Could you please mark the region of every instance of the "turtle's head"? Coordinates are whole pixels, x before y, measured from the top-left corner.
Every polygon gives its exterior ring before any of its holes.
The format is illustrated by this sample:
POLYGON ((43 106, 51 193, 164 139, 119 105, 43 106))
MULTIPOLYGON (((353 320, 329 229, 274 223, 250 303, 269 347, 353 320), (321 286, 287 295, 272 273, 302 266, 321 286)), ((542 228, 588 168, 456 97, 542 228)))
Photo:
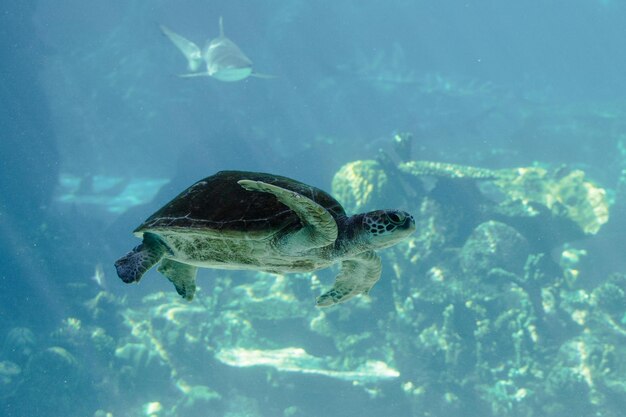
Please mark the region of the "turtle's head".
POLYGON ((368 240, 373 249, 379 249, 391 246, 403 240, 415 231, 416 227, 414 217, 406 212, 398 210, 377 210, 363 214, 362 225, 365 239, 368 240))

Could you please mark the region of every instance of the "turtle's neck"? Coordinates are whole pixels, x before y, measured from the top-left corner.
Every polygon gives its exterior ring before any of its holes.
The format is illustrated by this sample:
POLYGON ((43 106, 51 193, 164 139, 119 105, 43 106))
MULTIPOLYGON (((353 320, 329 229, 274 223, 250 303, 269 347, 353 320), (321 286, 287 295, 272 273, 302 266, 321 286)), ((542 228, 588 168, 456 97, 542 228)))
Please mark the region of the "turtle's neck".
POLYGON ((352 253, 360 253, 369 249, 367 243, 364 239, 363 226, 362 228, 363 214, 358 214, 350 217, 346 216, 337 218, 336 220, 338 228, 338 236, 335 243, 335 247, 336 255, 342 256, 351 254, 352 253))

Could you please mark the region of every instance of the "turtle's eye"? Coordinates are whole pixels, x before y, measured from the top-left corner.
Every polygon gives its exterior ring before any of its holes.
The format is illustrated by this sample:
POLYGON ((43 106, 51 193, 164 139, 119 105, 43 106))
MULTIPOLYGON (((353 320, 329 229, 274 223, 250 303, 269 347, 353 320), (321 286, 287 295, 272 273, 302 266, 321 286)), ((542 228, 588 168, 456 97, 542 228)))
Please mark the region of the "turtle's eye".
POLYGON ((388 213, 388 217, 391 222, 395 224, 400 224, 404 222, 405 218, 405 216, 395 212, 390 212, 392 213, 388 213))

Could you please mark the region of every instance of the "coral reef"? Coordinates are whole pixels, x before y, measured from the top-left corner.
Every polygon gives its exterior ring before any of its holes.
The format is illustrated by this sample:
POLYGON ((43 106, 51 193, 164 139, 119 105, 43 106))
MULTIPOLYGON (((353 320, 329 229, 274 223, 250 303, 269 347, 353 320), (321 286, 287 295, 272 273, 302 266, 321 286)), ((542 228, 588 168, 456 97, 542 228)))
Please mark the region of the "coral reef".
POLYGON ((539 204, 548 208, 553 215, 565 217, 571 220, 586 234, 596 234, 602 225, 608 221, 609 209, 605 190, 586 179, 583 170, 574 170, 569 172, 564 168, 558 169, 552 172, 544 168, 536 167, 529 167, 506 171, 500 171, 501 177, 496 183, 499 190, 511 200, 520 202, 531 210, 532 204, 539 204))
POLYGON ((22 327, 7 330, 0 360, 0 401, 22 415, 91 415, 99 417, 254 416, 268 415, 302 417, 325 415, 362 416, 364 403, 370 415, 552 417, 575 415, 618 417, 626 398, 624 338, 626 334, 626 275, 615 274, 600 282, 581 286, 581 266, 587 253, 570 239, 596 234, 609 217, 605 190, 588 180, 582 171, 553 170, 537 167, 497 170, 423 161, 405 161, 395 165, 384 159, 349 163, 336 174, 332 190, 349 211, 363 211, 395 199, 414 214, 419 233, 383 255, 387 273, 369 297, 359 297, 347 308, 315 309, 314 297, 332 276, 327 270, 314 274, 221 273, 200 285, 195 302, 188 303, 170 291, 153 293, 134 303, 102 290, 76 305, 84 314, 68 315, 47 335, 22 327), (76 406, 85 395, 97 399, 94 409, 76 406), (23 402, 23 398, 44 398, 36 403, 23 402), (558 236, 538 243, 549 232, 558 236))
POLYGON ((581 170, 570 171, 562 167, 553 170, 537 167, 493 170, 447 163, 424 161, 410 161, 393 164, 388 156, 382 154, 377 161, 358 161, 347 164, 338 171, 333 180, 333 193, 349 212, 373 207, 382 202, 392 201, 396 206, 406 206, 414 209, 430 201, 440 204, 448 228, 458 230, 456 238, 465 239, 474 227, 485 221, 496 220, 509 224, 525 236, 537 249, 548 250, 567 242, 597 233, 602 225, 608 221, 609 205, 605 190, 587 179, 581 170))
POLYGON ((368 168, 396 172, 388 176, 419 192, 406 193, 406 205, 415 207, 419 235, 388 256, 396 273, 392 281, 395 316, 393 330, 385 333, 404 381, 402 388, 409 399, 413 415, 481 415, 516 416, 543 415, 560 416, 582 411, 584 415, 596 415, 609 401, 618 398, 615 387, 621 386, 612 367, 620 350, 616 338, 623 337, 619 314, 626 301, 620 286, 608 281, 589 294, 581 289, 574 289, 582 252, 566 245, 562 250, 561 265, 556 266, 544 255, 567 240, 596 233, 608 220, 608 203, 605 190, 587 180, 582 171, 550 170, 536 167, 494 171, 448 164, 413 161, 391 166, 383 162, 379 165, 370 162, 368 168), (538 240, 552 231, 561 237, 542 244, 538 240), (434 177, 435 183, 427 184, 426 177, 434 177), (573 396, 577 397, 575 401, 563 402, 573 396), (615 311, 613 318, 606 311, 615 311))
POLYGON ((388 196, 384 194, 388 181, 387 174, 380 169, 377 169, 378 165, 375 161, 356 161, 344 165, 334 177, 332 185, 332 193, 344 206, 350 212, 355 213, 364 211, 366 207, 371 207, 373 201, 384 201, 388 196))

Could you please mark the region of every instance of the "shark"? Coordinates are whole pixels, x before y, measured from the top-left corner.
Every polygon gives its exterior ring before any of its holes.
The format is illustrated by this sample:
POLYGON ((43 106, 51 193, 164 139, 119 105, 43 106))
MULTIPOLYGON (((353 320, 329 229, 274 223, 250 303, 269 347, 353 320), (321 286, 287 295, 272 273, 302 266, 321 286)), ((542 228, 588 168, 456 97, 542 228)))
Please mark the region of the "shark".
POLYGON ((233 41, 224 35, 223 20, 220 16, 219 21, 219 37, 208 41, 203 51, 193 42, 174 32, 163 25, 160 26, 161 30, 183 54, 188 62, 188 69, 192 72, 179 75, 183 77, 190 77, 207 76, 212 77, 220 81, 229 82, 241 81, 249 77, 268 78, 276 78, 271 75, 257 73, 253 69, 253 63, 233 41), (206 71, 200 71, 203 61, 206 65, 206 71))

